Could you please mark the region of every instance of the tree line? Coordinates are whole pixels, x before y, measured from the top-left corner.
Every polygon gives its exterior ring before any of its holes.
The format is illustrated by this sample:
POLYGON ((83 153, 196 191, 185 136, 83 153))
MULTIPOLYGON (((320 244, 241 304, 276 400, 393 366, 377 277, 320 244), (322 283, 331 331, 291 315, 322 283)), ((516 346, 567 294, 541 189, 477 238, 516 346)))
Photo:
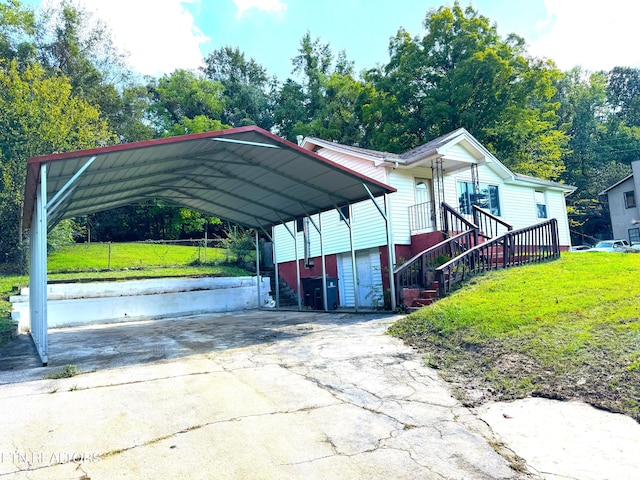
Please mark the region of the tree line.
MULTIPOLYGON (((157 77, 139 77, 126 66, 126 58, 114 48, 107 26, 70 0, 57 6, 32 10, 16 0, 6 0, 0 7, 0 264, 21 268, 24 256, 20 222, 27 157, 38 155, 255 124, 294 142, 300 136, 313 136, 350 145, 397 153, 402 152, 463 126, 513 171, 578 186, 577 192, 567 199, 572 228, 589 236, 607 235, 608 222, 597 193, 630 173, 630 163, 638 158, 640 147, 640 70, 623 66, 600 72, 585 72, 578 67, 563 72, 550 60, 529 55, 525 41, 514 33, 502 38, 493 22, 471 7, 458 4, 427 10, 420 36, 401 29, 390 39, 388 61, 358 73, 344 51, 334 54, 329 44, 307 32, 300 41, 290 77, 281 81, 236 47, 226 45, 210 53, 199 71, 179 70, 157 77)), ((98 213, 62 223, 52 235, 67 241, 74 235, 116 241, 182 237, 221 226, 219 221, 189 210, 156 201, 98 213)))

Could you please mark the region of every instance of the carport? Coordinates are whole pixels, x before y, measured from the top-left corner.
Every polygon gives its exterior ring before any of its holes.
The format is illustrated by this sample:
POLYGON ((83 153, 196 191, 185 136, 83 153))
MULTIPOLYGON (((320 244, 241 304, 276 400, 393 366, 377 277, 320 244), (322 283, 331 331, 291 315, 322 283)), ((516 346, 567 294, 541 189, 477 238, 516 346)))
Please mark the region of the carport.
MULTIPOLYGON (((273 242, 273 226, 288 222, 361 201, 371 199, 386 222, 389 265, 394 264, 390 230, 388 194, 395 189, 315 154, 258 127, 251 126, 233 129, 159 139, 35 157, 28 159, 23 222, 30 235, 30 305, 31 335, 43 364, 48 364, 47 288, 47 233, 61 220, 115 208, 140 201, 160 199, 254 229, 256 233, 256 251, 259 256, 258 230, 273 242)), ((325 307, 327 311, 325 258, 321 248, 325 307)), ((322 247, 322 226, 311 221, 320 236, 322 247)), ((278 285, 278 259, 274 258, 276 281, 278 285)), ((297 279, 300 292, 300 273, 298 269, 297 279)), ((257 257, 257 276, 261 275, 257 257)), ((355 265, 355 254, 352 247, 352 258, 355 265)), ((276 288, 276 307, 279 302, 276 288)))

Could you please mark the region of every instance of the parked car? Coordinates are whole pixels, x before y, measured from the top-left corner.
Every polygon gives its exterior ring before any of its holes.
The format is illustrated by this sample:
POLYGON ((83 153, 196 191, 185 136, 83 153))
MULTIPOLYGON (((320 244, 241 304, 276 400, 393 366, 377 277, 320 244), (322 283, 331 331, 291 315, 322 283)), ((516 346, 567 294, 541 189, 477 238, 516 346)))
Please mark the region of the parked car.
POLYGON ((589 250, 594 247, 592 246, 594 245, 578 245, 570 247, 569 251, 574 252, 581 252, 589 250))
POLYGON ((595 247, 586 251, 594 252, 592 251, 609 252, 623 252, 631 250, 631 246, 627 240, 621 239, 617 239, 615 240, 607 240, 598 242, 595 247))

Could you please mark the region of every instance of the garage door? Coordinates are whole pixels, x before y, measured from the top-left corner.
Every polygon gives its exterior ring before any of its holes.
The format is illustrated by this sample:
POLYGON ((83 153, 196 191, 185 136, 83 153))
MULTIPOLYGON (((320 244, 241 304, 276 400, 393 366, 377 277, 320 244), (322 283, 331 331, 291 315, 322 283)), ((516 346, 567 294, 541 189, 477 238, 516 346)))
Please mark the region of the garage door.
MULTIPOLYGON (((356 251, 356 261, 358 280, 359 284, 356 290, 358 297, 358 305, 362 307, 368 307, 373 308, 382 307, 384 303, 380 262, 380 257, 378 248, 356 251)), ((338 284, 340 292, 341 306, 351 307, 355 307, 354 296, 351 253, 339 254, 338 269, 339 280, 338 284)))

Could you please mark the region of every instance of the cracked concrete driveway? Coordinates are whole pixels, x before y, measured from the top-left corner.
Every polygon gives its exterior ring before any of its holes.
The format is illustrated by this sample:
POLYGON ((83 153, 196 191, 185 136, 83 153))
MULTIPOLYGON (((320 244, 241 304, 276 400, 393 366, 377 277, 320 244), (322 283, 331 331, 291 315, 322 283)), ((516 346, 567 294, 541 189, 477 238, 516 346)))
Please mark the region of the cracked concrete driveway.
POLYGON ((24 368, 25 356, 5 350, 0 379, 0 406, 3 416, 0 432, 0 478, 49 479, 179 478, 200 479, 481 479, 522 478, 527 475, 511 468, 518 460, 497 442, 486 424, 452 398, 438 374, 423 365, 418 354, 384 333, 393 316, 260 311, 212 315, 178 319, 55 330, 50 337, 52 364, 49 368, 24 368), (74 364, 82 373, 71 378, 42 379, 65 364, 74 364))

